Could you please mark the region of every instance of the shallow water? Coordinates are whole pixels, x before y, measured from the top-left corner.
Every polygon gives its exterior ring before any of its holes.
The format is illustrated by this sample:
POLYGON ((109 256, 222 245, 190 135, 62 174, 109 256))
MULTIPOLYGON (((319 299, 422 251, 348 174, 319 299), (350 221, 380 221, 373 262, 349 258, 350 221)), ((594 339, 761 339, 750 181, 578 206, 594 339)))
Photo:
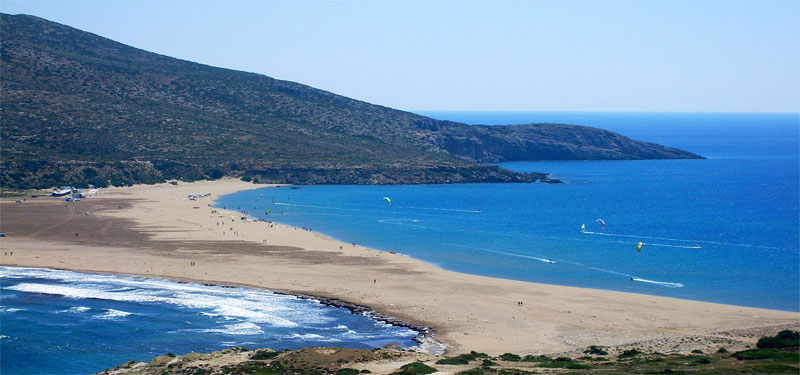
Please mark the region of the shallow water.
POLYGON ((322 305, 317 301, 257 289, 220 287, 150 278, 72 272, 59 270, 0 267, 0 317, 2 321, 0 366, 3 374, 83 374, 96 372, 131 360, 148 361, 154 357, 168 353, 207 352, 235 346, 254 348, 268 347, 276 349, 321 346, 372 348, 394 343, 404 346, 413 346, 418 332, 405 328, 388 325, 365 316, 352 314, 346 309, 322 305))
POLYGON ((269 188, 241 192, 217 199, 216 206, 242 210, 252 215, 287 224, 311 228, 347 242, 403 253, 455 271, 520 280, 623 291, 794 311, 800 310, 798 233, 799 229, 798 114, 478 113, 426 113, 435 117, 464 121, 473 116, 477 123, 571 122, 613 129, 636 138, 681 148, 709 157, 703 160, 526 162, 502 164, 512 170, 548 172, 566 184, 487 184, 375 186, 304 186, 299 189, 269 188), (638 241, 644 243, 641 252, 636 250, 638 241), (597 218, 607 222, 603 229, 597 218), (382 199, 390 196, 392 205, 382 199))

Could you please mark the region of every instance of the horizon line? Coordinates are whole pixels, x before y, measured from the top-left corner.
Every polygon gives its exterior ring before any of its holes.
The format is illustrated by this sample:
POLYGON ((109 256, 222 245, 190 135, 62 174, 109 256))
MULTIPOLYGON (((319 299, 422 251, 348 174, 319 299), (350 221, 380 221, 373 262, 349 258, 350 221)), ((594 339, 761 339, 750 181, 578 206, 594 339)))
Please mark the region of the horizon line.
POLYGON ((530 113, 652 113, 675 114, 791 114, 800 115, 800 110, 796 111, 678 111, 656 110, 651 111, 647 110, 517 110, 477 109, 418 109, 406 110, 402 110, 414 113, 423 112, 473 112, 477 113, 482 112, 490 112, 501 113, 505 112, 530 113))

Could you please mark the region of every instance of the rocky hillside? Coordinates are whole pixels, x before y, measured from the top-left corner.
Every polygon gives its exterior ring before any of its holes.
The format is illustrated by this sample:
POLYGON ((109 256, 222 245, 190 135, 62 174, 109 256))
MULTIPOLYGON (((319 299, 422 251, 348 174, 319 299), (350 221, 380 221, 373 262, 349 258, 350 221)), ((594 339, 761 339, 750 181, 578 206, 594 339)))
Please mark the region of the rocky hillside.
POLYGON ((492 166, 478 166, 475 162, 552 159, 605 159, 694 158, 698 155, 653 144, 634 141, 614 133, 591 128, 548 124, 485 127, 437 120, 344 97, 303 85, 256 74, 217 68, 144 51, 93 34, 32 16, 0 14, 2 101, 2 162, 0 184, 9 187, 37 187, 90 181, 96 185, 162 181, 167 178, 195 179, 250 175, 272 182, 323 183, 428 183, 500 181, 536 181, 546 176, 518 174, 492 166))

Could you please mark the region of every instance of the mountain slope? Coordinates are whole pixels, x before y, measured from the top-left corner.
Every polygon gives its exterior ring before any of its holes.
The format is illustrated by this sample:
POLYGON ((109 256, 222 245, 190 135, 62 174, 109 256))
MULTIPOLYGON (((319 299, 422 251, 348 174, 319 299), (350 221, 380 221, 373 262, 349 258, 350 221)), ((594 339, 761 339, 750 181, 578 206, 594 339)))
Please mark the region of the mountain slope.
POLYGON ((379 183, 497 181, 533 181, 545 175, 522 175, 491 166, 472 164, 476 162, 545 159, 601 159, 690 158, 698 156, 678 150, 636 141, 596 129, 555 125, 527 125, 508 127, 478 127, 442 121, 355 100, 306 86, 257 74, 212 67, 147 52, 89 33, 32 16, 0 14, 2 98, 2 168, 0 184, 13 187, 43 186, 85 180, 101 185, 159 181, 168 178, 190 179, 251 174, 264 181, 303 183, 379 183), (594 140, 595 133, 605 136, 594 140))

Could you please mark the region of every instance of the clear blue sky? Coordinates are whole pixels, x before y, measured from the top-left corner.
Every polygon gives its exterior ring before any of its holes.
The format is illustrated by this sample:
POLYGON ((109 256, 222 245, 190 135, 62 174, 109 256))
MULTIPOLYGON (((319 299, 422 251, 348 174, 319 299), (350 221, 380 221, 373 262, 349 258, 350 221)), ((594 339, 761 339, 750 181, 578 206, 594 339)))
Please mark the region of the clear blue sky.
POLYGON ((658 111, 798 111, 800 106, 800 1, 423 1, 113 1, 68 1, 2 0, 1 12, 32 14, 88 31, 143 49, 211 65, 266 74, 276 78, 295 81, 365 101, 407 110, 658 111))

